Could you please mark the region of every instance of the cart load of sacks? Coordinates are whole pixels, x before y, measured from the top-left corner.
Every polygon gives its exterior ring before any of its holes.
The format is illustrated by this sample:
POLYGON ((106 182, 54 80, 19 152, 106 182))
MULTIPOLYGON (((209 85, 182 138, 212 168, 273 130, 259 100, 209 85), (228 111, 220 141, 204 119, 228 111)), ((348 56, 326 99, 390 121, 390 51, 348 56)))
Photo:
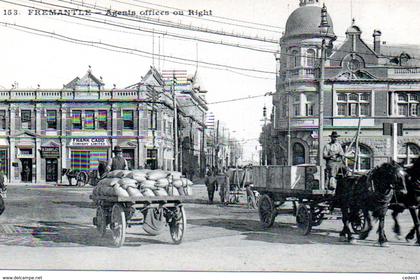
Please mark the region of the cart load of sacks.
POLYGON ((108 173, 106 178, 100 180, 97 185, 93 190, 93 195, 128 197, 140 197, 163 196, 181 196, 192 195, 191 185, 193 184, 189 179, 183 178, 181 173, 173 171, 153 170, 142 169, 140 170, 116 170, 108 173))

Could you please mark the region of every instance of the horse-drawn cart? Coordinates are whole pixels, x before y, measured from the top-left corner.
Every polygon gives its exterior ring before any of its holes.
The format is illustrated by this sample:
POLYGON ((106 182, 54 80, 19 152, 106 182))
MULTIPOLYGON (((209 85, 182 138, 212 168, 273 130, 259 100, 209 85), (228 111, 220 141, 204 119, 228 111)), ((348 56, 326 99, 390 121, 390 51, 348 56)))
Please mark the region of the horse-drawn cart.
POLYGON ((248 168, 231 168, 227 170, 226 174, 229 178, 229 188, 225 198, 226 203, 240 203, 240 197, 246 197, 246 201, 249 208, 257 208, 258 200, 258 194, 256 191, 252 191, 250 187, 252 181, 250 172, 248 168))
MULTIPOLYGON (((292 214, 296 216, 297 226, 305 236, 311 232, 312 227, 320 225, 324 219, 331 218, 332 209, 340 206, 335 204, 335 198, 332 192, 325 189, 320 183, 320 167, 313 165, 300 165, 298 166, 255 166, 251 168, 251 172, 253 183, 252 190, 258 191, 260 195, 258 207, 261 225, 265 228, 270 228, 273 224, 275 219, 278 214, 292 214), (288 209, 280 208, 286 201, 292 202, 292 208, 288 209)), ((357 232, 361 230, 363 226, 363 221, 362 217, 352 217, 351 224, 353 231, 357 232)))
POLYGON ((180 196, 134 197, 101 196, 93 195, 89 196, 94 202, 96 206, 96 215, 93 219, 93 223, 96 227, 102 237, 105 235, 106 230, 109 224, 112 234, 113 244, 117 247, 122 246, 125 240, 126 232, 126 228, 137 225, 144 225, 148 215, 155 213, 168 224, 171 237, 175 244, 181 244, 186 228, 186 219, 185 210, 180 196))

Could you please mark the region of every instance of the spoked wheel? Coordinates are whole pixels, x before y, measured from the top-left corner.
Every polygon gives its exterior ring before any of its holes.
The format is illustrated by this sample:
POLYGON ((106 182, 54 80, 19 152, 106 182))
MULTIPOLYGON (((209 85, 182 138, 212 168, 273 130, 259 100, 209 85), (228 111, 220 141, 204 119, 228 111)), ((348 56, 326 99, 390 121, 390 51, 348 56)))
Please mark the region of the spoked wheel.
POLYGON ((87 184, 88 180, 88 176, 86 172, 81 172, 77 175, 76 179, 78 188, 79 187, 83 187, 87 184))
POLYGON ((308 235, 310 232, 312 228, 312 214, 309 206, 305 204, 300 204, 297 209, 296 219, 297 225, 299 229, 302 233, 304 235, 308 235))
POLYGON ((176 208, 174 216, 172 218, 169 223, 169 228, 171 236, 172 239, 175 244, 179 244, 181 243, 186 230, 187 224, 186 216, 184 206, 180 206, 176 208))
POLYGON ((268 228, 272 226, 274 222, 275 218, 277 214, 275 209, 274 206, 273 200, 266 194, 265 194, 260 198, 259 205, 259 215, 261 224, 263 228, 268 228))
POLYGON ((162 233, 165 222, 163 218, 163 209, 152 208, 143 213, 145 217, 144 220, 143 230, 150 235, 155 236, 156 236, 162 233))
POLYGON ((312 226, 317 226, 321 225, 322 222, 324 218, 324 214, 321 208, 315 208, 312 214, 312 226))
POLYGON ((98 206, 96 212, 96 220, 95 222, 96 228, 98 231, 101 237, 105 236, 107 224, 106 221, 106 214, 104 209, 100 206, 98 206))
POLYGON ((352 229, 354 233, 358 234, 361 232, 365 225, 365 218, 362 210, 359 210, 359 212, 355 214, 354 215, 351 220, 350 222, 352 229))
POLYGON ((126 230, 126 219, 124 210, 122 206, 118 204, 115 204, 112 209, 111 218, 111 223, 110 227, 112 232, 113 242, 116 247, 121 247, 123 244, 125 240, 126 230))

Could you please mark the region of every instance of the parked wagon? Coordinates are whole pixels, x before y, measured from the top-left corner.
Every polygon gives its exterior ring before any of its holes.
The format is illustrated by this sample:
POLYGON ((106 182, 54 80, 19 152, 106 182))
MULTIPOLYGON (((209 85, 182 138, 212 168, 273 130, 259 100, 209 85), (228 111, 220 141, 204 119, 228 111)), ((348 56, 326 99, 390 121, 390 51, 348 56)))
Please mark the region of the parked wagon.
POLYGON ((258 191, 252 191, 250 187, 252 183, 251 173, 248 168, 229 168, 226 173, 229 178, 229 188, 225 199, 226 203, 239 203, 241 197, 246 197, 248 207, 253 208, 257 208, 258 200, 258 191))
POLYGON ((126 231, 127 227, 139 225, 144 225, 148 215, 156 213, 162 218, 158 222, 165 222, 169 227, 170 234, 172 239, 175 244, 181 243, 186 230, 186 217, 184 208, 181 197, 177 196, 135 197, 118 197, 90 195, 96 206, 96 215, 93 219, 93 223, 102 237, 105 235, 108 225, 112 233, 113 246, 119 247, 123 245, 126 237, 126 231))
MULTIPOLYGON (((339 205, 334 205, 335 198, 332 192, 327 190, 320 182, 320 167, 313 165, 300 165, 296 166, 255 166, 251 168, 253 184, 252 189, 256 191, 260 194, 258 208, 260 220, 262 227, 267 228, 272 226, 278 214, 292 214, 296 216, 296 222, 298 227, 304 235, 309 234, 313 226, 318 226, 326 219, 333 219, 332 212, 333 208, 339 208, 339 205), (292 209, 279 209, 287 201, 291 201, 293 205, 292 209)), ((353 217, 351 224, 353 231, 358 232, 363 228, 363 217, 361 213, 358 217, 353 217)), ((345 180, 350 178, 342 178, 345 180)))

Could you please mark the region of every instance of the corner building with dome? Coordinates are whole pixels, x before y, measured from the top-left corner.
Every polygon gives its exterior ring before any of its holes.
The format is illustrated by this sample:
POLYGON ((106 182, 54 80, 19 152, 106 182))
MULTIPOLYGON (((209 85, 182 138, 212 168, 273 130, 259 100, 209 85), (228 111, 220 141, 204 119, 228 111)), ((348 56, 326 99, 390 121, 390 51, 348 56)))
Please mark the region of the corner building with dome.
POLYGON ((321 49, 324 45, 326 55, 325 64, 323 123, 323 144, 328 143, 331 131, 337 131, 340 136, 338 140, 344 148, 349 146, 357 132, 360 118, 361 129, 358 144, 359 159, 356 163, 349 158, 347 164, 359 171, 368 170, 384 162, 388 162, 391 158, 408 166, 420 155, 420 49, 405 48, 397 45, 388 45, 381 41, 381 32, 377 30, 372 31, 372 42, 366 42, 361 39, 362 29, 353 22, 346 32, 344 42, 338 44, 333 25, 333 18, 327 12, 327 7, 321 5, 318 0, 300 0, 300 7, 293 11, 287 20, 285 32, 280 40, 281 51, 277 59, 276 93, 273 97, 273 104, 271 142, 268 152, 268 164, 286 165, 288 160, 288 131, 290 130, 290 144, 291 164, 318 164, 318 148, 320 73, 321 49), (323 21, 330 27, 321 34, 321 15, 324 11, 323 21))

